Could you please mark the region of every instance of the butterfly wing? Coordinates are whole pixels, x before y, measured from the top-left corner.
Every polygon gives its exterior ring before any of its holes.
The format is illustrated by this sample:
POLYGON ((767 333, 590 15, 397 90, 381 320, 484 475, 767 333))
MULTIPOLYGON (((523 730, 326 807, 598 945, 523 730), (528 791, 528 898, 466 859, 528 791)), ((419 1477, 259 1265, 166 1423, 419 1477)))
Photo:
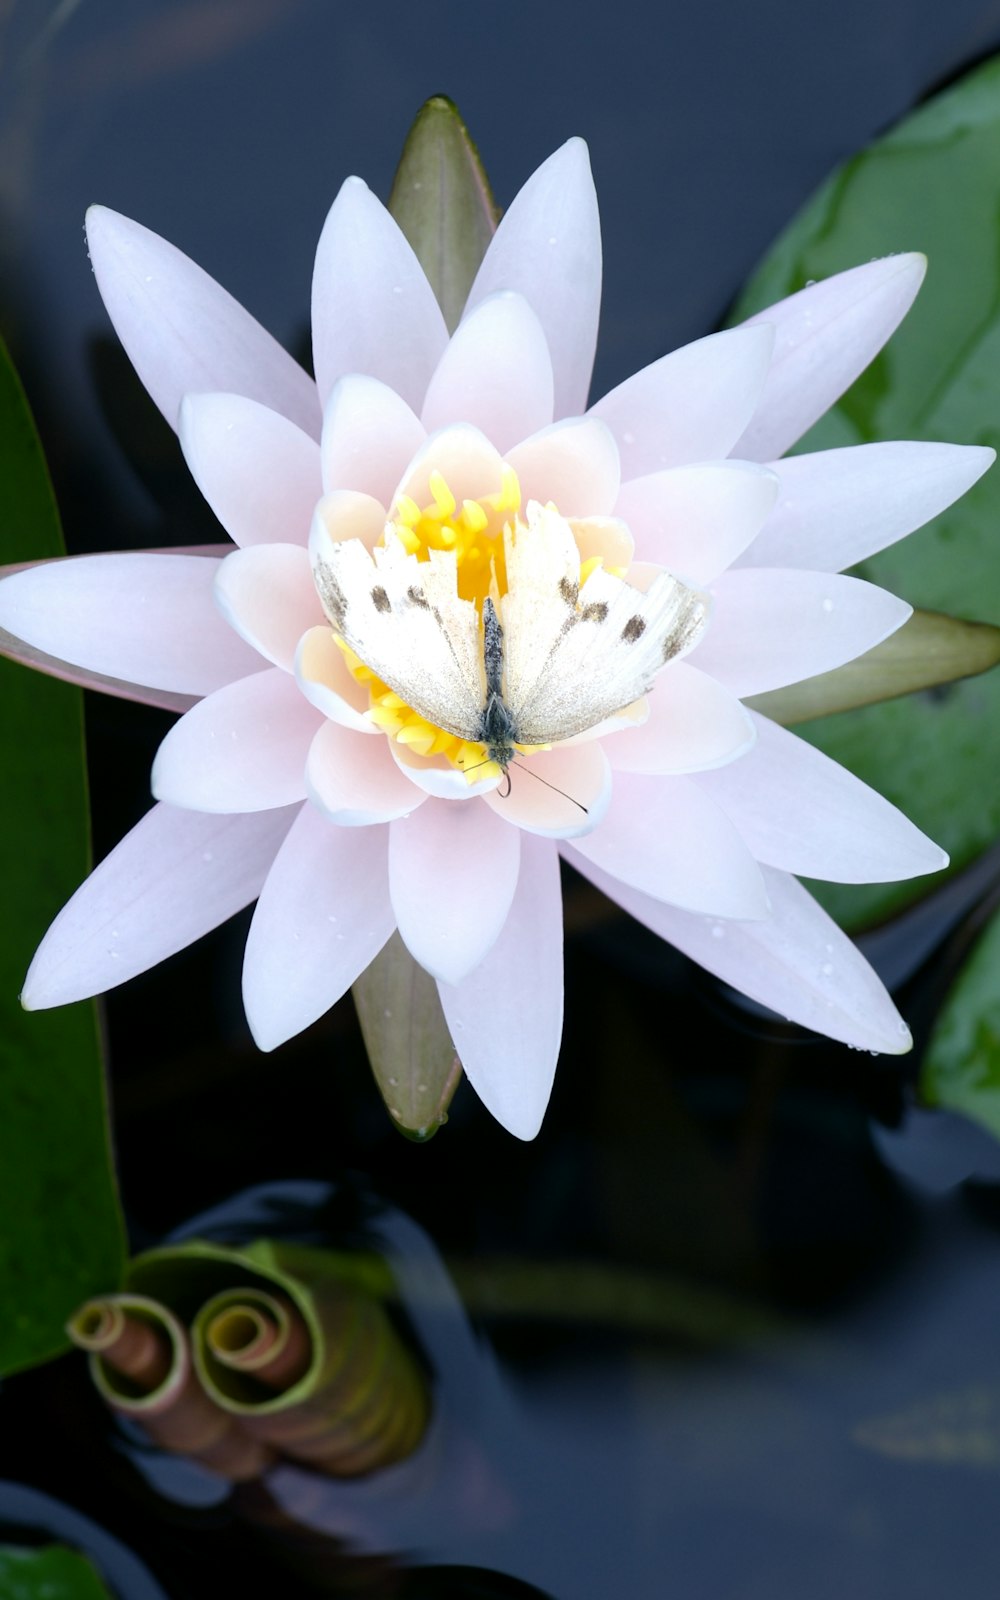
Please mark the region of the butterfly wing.
POLYGON ((421 717, 459 738, 474 739, 481 721, 484 696, 481 629, 476 605, 458 598, 455 553, 432 551, 430 561, 418 562, 391 532, 372 555, 358 539, 316 541, 312 554, 314 578, 326 614, 335 630, 365 665, 421 717))
POLYGON ((579 558, 570 527, 560 518, 545 512, 544 538, 532 539, 532 527, 509 537, 506 555, 509 590, 503 601, 506 697, 520 744, 547 744, 562 741, 593 727, 643 696, 664 664, 689 650, 703 631, 708 614, 708 599, 663 571, 645 593, 597 568, 578 592, 579 558))

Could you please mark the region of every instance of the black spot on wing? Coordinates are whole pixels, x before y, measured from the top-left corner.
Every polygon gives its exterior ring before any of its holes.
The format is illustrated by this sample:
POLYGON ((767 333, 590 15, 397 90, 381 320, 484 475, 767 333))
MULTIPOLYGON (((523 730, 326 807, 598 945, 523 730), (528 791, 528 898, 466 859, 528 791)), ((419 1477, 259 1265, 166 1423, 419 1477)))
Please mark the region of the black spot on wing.
POLYGON ((644 633, 646 626, 645 618, 637 614, 630 618, 623 629, 621 637, 627 643, 636 642, 644 633))
POLYGON ((581 621, 603 623, 608 615, 608 603, 603 602, 592 602, 583 607, 580 615, 581 621))
POLYGON ((386 590, 380 585, 376 585, 371 591, 371 598, 376 610, 381 613, 387 613, 391 608, 391 604, 386 590))
POLYGON ((569 605, 575 607, 579 594, 579 584, 564 576, 559 581, 558 587, 561 598, 569 605))
POLYGON ((424 609, 430 609, 429 603, 423 591, 418 586, 414 585, 407 590, 407 598, 412 605, 424 609))

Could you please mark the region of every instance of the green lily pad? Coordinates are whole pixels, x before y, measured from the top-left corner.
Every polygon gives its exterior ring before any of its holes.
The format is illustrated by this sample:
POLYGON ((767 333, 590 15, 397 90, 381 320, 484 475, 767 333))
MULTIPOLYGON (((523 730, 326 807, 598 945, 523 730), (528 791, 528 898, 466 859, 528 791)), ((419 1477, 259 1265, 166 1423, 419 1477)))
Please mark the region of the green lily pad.
MULTIPOLYGON (((911 115, 880 141, 838 169, 786 230, 752 279, 733 314, 735 322, 818 279, 875 257, 904 250, 924 251, 930 264, 927 281, 913 310, 874 363, 796 448, 810 450, 889 439, 935 440, 1000 446, 1000 276, 997 269, 997 218, 1000 213, 1000 58, 992 60, 911 115)), ((954 869, 967 864, 1000 832, 1000 675, 995 673, 808 724, 796 730, 896 803, 950 853, 954 869)), ((994 624, 1000 623, 1000 471, 994 469, 955 505, 908 538, 857 567, 857 573, 927 610, 994 624)), ((897 885, 815 886, 818 898, 845 926, 856 928, 881 920, 922 895, 927 883, 920 879, 897 885)))
POLYGON ((939 1016, 922 1063, 920 1088, 925 1101, 961 1112, 1000 1138, 1000 914, 994 914, 962 969, 939 1016))
POLYGON ((62 1546, 51 1545, 46 1547, 26 1549, 14 1546, 0 1546, 0 1594, 7 1600, 109 1600, 109 1593, 92 1564, 83 1556, 62 1546))
MULTIPOLYGON (((93 1002, 33 1015, 22 1011, 17 998, 30 958, 46 927, 89 869, 89 823, 82 736, 82 694, 71 686, 0 659, 0 744, 5 778, 0 790, 0 881, 4 886, 5 915, 0 921, 0 1291, 0 1373, 41 1362, 69 1347, 62 1326, 76 1305, 98 1291, 117 1286, 124 1264, 124 1239, 111 1162, 99 1029, 93 1002)), ((64 554, 58 516, 41 448, 23 391, 5 350, 0 346, 0 524, 5 564, 64 554)))
POLYGON ((450 333, 457 325, 475 276, 497 224, 497 210, 478 154, 454 104, 444 96, 434 96, 421 108, 406 140, 387 206, 412 246, 434 290, 450 333))

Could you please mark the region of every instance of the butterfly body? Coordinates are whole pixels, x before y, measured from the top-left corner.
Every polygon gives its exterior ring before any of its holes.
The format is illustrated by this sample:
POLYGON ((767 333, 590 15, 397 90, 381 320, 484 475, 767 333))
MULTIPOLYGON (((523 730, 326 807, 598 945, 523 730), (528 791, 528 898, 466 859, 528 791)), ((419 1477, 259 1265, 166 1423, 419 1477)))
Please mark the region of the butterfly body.
POLYGON ((486 683, 486 700, 475 742, 485 745, 489 760, 498 764, 505 773, 514 756, 516 746, 520 742, 517 724, 504 698, 503 683, 503 633, 492 600, 487 596, 483 609, 483 658, 486 683))

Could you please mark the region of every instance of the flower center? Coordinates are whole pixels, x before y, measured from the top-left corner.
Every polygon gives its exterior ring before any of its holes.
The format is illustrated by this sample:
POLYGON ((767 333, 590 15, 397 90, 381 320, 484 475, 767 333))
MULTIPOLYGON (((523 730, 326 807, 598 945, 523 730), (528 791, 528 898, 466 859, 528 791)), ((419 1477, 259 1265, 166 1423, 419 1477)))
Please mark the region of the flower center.
MULTIPOLYGON (((456 559, 459 598, 474 602, 480 610, 495 578, 500 595, 507 591, 503 528, 516 519, 521 505, 520 483, 514 470, 504 464, 499 492, 458 502, 440 471, 432 471, 428 483, 431 501, 423 507, 404 494, 394 503, 387 526, 419 562, 428 561, 430 550, 454 551, 456 559)), ((470 771, 470 782, 499 775, 500 769, 487 760, 485 746, 463 740, 427 722, 380 679, 340 640, 353 676, 369 689, 371 721, 388 735, 422 757, 444 756, 453 766, 470 771)))

